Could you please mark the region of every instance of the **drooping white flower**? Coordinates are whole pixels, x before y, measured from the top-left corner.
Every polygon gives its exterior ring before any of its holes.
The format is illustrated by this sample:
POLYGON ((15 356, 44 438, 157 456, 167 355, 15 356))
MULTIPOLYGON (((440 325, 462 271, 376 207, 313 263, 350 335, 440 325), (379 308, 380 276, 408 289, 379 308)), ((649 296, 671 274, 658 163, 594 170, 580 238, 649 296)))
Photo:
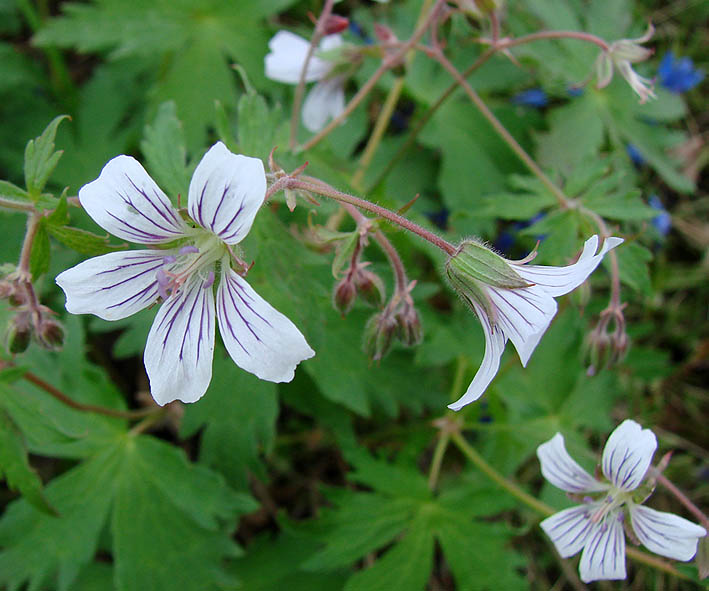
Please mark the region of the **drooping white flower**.
POLYGON ((105 230, 127 241, 148 245, 171 245, 167 248, 115 252, 89 259, 57 276, 56 281, 66 294, 66 309, 75 314, 90 313, 109 321, 125 318, 163 299, 147 339, 144 358, 152 396, 160 406, 175 400, 194 402, 206 393, 211 377, 216 326, 218 322, 225 347, 237 365, 262 379, 275 382, 290 381, 299 362, 315 355, 303 336, 291 321, 264 301, 233 268, 232 246, 241 242, 248 233, 264 199, 266 182, 263 164, 259 159, 233 154, 219 141, 205 155, 195 170, 189 186, 187 220, 172 206, 168 198, 134 158, 122 155, 108 162, 97 179, 81 188, 78 198, 86 212, 105 230), (213 285, 217 278, 216 303, 213 285))
POLYGON ((602 579, 622 579, 626 578, 624 522, 628 516, 635 536, 650 551, 676 560, 688 561, 695 555, 699 538, 706 535, 706 529, 676 515, 641 506, 652 491, 646 487, 641 488, 657 446, 655 435, 632 420, 625 420, 611 434, 604 449, 601 468, 606 481, 596 480, 574 461, 565 449, 563 435, 557 433, 552 439, 538 447, 537 452, 543 476, 556 487, 574 495, 584 495, 584 504, 563 510, 542 521, 540 525, 553 542, 560 555, 566 558, 583 551, 579 568, 581 579, 586 582, 602 579), (589 495, 601 495, 594 500, 589 495))
POLYGON ((596 62, 597 88, 603 88, 609 84, 613 75, 614 66, 640 98, 640 104, 644 103, 650 98, 656 98, 653 88, 654 81, 638 75, 634 70, 631 64, 645 61, 653 54, 653 50, 642 47, 641 44, 650 40, 654 33, 654 27, 650 24, 647 31, 642 37, 634 39, 625 39, 613 42, 608 49, 599 55, 596 62))
MULTIPOLYGON (((303 123, 309 131, 316 132, 323 128, 329 119, 339 116, 345 109, 344 77, 331 74, 336 63, 318 56, 317 54, 334 50, 344 44, 340 34, 326 35, 320 43, 318 51, 311 56, 304 78, 306 82, 317 82, 306 97, 303 106, 302 117, 303 123)), ((290 84, 298 84, 306 59, 310 44, 306 39, 287 31, 279 31, 269 42, 270 53, 265 57, 265 73, 268 78, 290 84)))
POLYGON ((456 254, 449 259, 446 270, 452 286, 477 315, 483 327, 486 345, 484 357, 480 368, 463 396, 448 407, 456 411, 479 398, 496 375, 507 340, 512 340, 524 367, 558 310, 555 298, 570 292, 581 284, 593 272, 607 252, 624 241, 620 238, 612 237, 606 239, 598 253, 598 235, 587 240, 577 263, 564 267, 530 265, 505 259, 477 242, 464 242, 456 254))

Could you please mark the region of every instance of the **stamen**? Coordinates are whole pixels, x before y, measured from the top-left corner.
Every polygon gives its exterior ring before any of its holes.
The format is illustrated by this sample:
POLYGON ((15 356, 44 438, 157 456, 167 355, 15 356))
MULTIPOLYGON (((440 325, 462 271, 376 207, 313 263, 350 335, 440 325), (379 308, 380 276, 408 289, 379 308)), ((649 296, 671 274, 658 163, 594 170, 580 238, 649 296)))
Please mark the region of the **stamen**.
POLYGON ((158 285, 158 292, 161 297, 164 300, 168 298, 168 287, 170 283, 170 279, 167 275, 163 268, 159 268, 156 272, 156 278, 158 285))
POLYGON ((209 288, 213 285, 215 278, 215 274, 213 270, 210 270, 208 274, 207 278, 204 285, 203 286, 204 290, 209 288))
POLYGON ((199 253, 199 249, 195 246, 191 245, 187 245, 182 247, 181 247, 179 251, 178 252, 179 255, 182 255, 190 253, 199 253))
POLYGON ((172 255, 168 255, 163 258, 163 264, 171 264, 177 261, 176 257, 172 255))

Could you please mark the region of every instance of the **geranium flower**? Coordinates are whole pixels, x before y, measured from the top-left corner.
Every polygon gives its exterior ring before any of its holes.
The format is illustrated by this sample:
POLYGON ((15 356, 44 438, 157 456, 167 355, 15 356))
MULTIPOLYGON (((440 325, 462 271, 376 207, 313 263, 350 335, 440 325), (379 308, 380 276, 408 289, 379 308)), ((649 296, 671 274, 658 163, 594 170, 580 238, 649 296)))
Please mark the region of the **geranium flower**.
POLYGON ((242 276, 246 269, 234 255, 232 247, 242 241, 249 231, 265 196, 266 180, 263 165, 259 159, 233 154, 220 141, 208 151, 196 168, 189 187, 187 217, 173 207, 168 198, 134 158, 122 154, 108 162, 97 179, 81 188, 78 197, 85 211, 105 230, 127 241, 148 245, 166 245, 161 249, 115 252, 87 260, 57 276, 56 281, 66 294, 66 309, 73 314, 90 313, 109 321, 125 318, 163 299, 147 339, 144 358, 152 396, 160 406, 175 400, 194 402, 205 393, 211 379, 215 334, 215 314, 225 347, 238 366, 264 380, 276 382, 290 381, 299 362, 315 355, 303 336, 290 320, 273 308, 252 289, 242 276), (215 306, 215 276, 218 281, 215 306))
MULTIPOLYGON (((339 116, 345 109, 344 77, 332 74, 335 62, 318 57, 317 52, 309 60, 305 78, 306 83, 318 81, 305 98, 302 111, 302 122, 309 131, 316 132, 323 128, 329 119, 339 116)), ((265 73, 268 78, 290 84, 298 84, 310 45, 306 39, 287 31, 279 31, 269 42, 270 53, 265 57, 265 73)), ((318 48, 321 53, 334 50, 343 44, 342 37, 338 34, 324 36, 318 48)))
POLYGON ((543 475, 554 486, 574 495, 584 495, 584 504, 560 511, 540 523, 541 527, 550 538, 561 556, 567 558, 583 550, 579 568, 581 580, 587 582, 602 579, 622 579, 626 578, 624 522, 628 517, 634 535, 648 550, 673 559, 688 561, 695 555, 699 538, 706 535, 706 529, 671 513, 661 512, 641 505, 652 492, 652 487, 641 487, 657 446, 655 435, 632 420, 625 420, 610 435, 603 452, 601 467, 606 480, 596 480, 573 460, 565 449, 563 436, 559 433, 536 449, 543 475), (595 500, 590 495, 601 495, 595 500))
POLYGON ((633 70, 632 64, 645 61, 653 54, 653 50, 642 47, 642 44, 650 40, 654 33, 654 27, 650 24, 644 36, 634 39, 623 39, 612 43, 609 48, 598 56, 596 63, 597 88, 603 88, 609 84, 612 79, 614 67, 625 79, 631 87, 640 97, 640 104, 644 103, 650 98, 656 98, 653 88, 654 81, 639 75, 633 70))
POLYGON ((624 241, 620 238, 612 237, 606 239, 598 254, 598 235, 587 240, 577 263, 564 267, 526 265, 526 261, 512 261, 505 259, 486 247, 476 242, 464 242, 456 254, 449 259, 446 270, 452 286, 480 319, 485 336, 486 348, 481 366, 465 394, 448 408, 456 411, 479 398, 496 375, 507 340, 512 340, 524 367, 556 313, 557 305, 554 299, 575 289, 593 272, 607 252, 624 241))

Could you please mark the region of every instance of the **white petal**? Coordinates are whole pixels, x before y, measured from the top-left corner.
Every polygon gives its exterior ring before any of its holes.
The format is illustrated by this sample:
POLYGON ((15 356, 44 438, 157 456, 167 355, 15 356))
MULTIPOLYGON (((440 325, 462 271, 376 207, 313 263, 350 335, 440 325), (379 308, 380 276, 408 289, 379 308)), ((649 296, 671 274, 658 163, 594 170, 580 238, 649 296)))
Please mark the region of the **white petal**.
POLYGON ((198 165, 190 182, 188 204, 188 210, 191 217, 203 227, 215 233, 227 244, 237 244, 248 234, 256 214, 263 203, 266 190, 266 179, 262 160, 231 153, 222 142, 217 142, 205 155, 198 165))
POLYGON ((288 382, 293 379, 295 368, 301 361, 313 357, 315 353, 309 346, 304 337, 291 321, 265 301, 251 288, 247 282, 225 264, 217 294, 217 316, 223 341, 231 357, 238 366, 264 380, 275 382, 288 382))
POLYGON ((568 293, 584 282, 600 263, 603 257, 608 251, 622 243, 623 239, 615 237, 610 237, 605 240, 600 251, 595 255, 598 244, 598 236, 593 236, 586 241, 581 255, 576 263, 568 266, 562 267, 531 265, 513 265, 513 269, 522 277, 542 289, 550 296, 557 297, 568 293))
POLYGON ((657 447, 656 437, 651 430, 642 428, 639 424, 632 420, 625 420, 612 433, 606 443, 602 459, 602 469, 604 474, 616 487, 626 491, 635 490, 643 480, 657 447))
MULTIPOLYGON (((310 45, 309 41, 288 31, 279 31, 269 42, 270 53, 265 57, 265 73, 268 78, 286 83, 295 84, 299 82, 302 68, 310 45)), ((310 82, 322 79, 332 68, 332 63, 312 54, 304 81, 310 82)), ((329 50, 341 44, 343 39, 338 35, 332 35, 324 38, 320 44, 320 50, 329 50)))
POLYGON ((629 504, 632 527, 641 543, 652 552, 677 560, 688 561, 695 555, 699 538, 704 537, 707 533, 704 528, 676 515, 633 504, 629 504))
POLYGON ((83 208, 96 223, 115 236, 134 243, 151 244, 168 242, 183 236, 187 226, 172 206, 168 198, 135 159, 129 156, 122 155, 112 159, 104 166, 99 177, 79 190, 79 200, 83 208))
POLYGON ((620 513, 615 512, 610 514, 600 522, 594 525, 585 545, 579 567, 580 577, 582 581, 586 583, 597 580, 617 580, 626 578, 625 557, 625 540, 622 522, 620 513))
POLYGON ((573 493, 592 492, 606 490, 608 486, 599 482, 590 475, 570 456, 565 448, 563 434, 557 433, 554 437, 537 448, 537 455, 540 461, 542 474, 550 483, 562 490, 573 493))
POLYGON ((345 109, 345 99, 343 87, 344 81, 342 77, 334 77, 326 80, 323 80, 314 86, 308 94, 303 104, 302 117, 304 126, 310 131, 314 133, 320 131, 326 124, 330 118, 334 118, 340 115, 345 109))
POLYGON ((557 305, 554 299, 541 288, 536 286, 514 289, 505 289, 488 287, 487 291, 492 302, 496 309, 496 323, 500 326, 506 337, 512 341, 524 367, 557 312, 557 305))
POLYGON ((163 264, 163 258, 170 252, 154 250, 114 252, 89 259, 70 269, 63 272, 56 277, 56 282, 66 294, 66 309, 73 314, 93 314, 105 320, 118 320, 129 316, 149 306, 157 300, 158 292, 156 277, 156 272, 163 264))
POLYGON ((565 558, 573 556, 583 548, 592 529, 592 524, 590 518, 597 504, 588 504, 569 508, 554 514, 541 522, 540 526, 552 541, 560 555, 565 558))
POLYGON ((480 398, 497 373, 506 342, 506 338, 499 328, 490 326, 487 316, 482 309, 475 305, 476 313, 482 325, 486 346, 483 359, 479 369, 464 395, 453 403, 447 407, 456 411, 480 398))
POLYGON ((160 406, 178 399, 184 402, 195 402, 205 394, 211 380, 215 330, 213 293, 209 283, 195 276, 185 284, 181 290, 171 296, 164 302, 155 318, 146 343, 144 362, 150 382, 151 395, 160 406))

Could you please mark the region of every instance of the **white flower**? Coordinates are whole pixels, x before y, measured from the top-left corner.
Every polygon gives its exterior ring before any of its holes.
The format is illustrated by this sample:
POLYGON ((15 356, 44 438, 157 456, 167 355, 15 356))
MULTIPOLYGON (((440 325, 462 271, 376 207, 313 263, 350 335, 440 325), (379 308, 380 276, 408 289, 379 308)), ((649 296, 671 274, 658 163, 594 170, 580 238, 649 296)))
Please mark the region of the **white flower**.
POLYGON ((171 245, 163 249, 135 250, 111 253, 90 259, 60 274, 55 280, 67 295, 66 308, 71 314, 90 313, 106 320, 123 319, 151 305, 161 296, 164 301, 155 318, 146 343, 144 358, 153 397, 160 406, 175 400, 194 402, 206 392, 211 378, 215 333, 215 313, 225 347, 238 366, 262 379, 275 382, 290 381, 299 362, 315 354, 292 322, 262 299, 232 267, 231 247, 242 241, 249 231, 266 193, 266 180, 263 165, 259 159, 233 154, 220 141, 208 151, 198 165, 190 182, 187 210, 192 221, 186 221, 140 164, 132 157, 121 155, 108 162, 97 179, 81 188, 78 198, 86 212, 104 229, 124 240, 147 245, 171 245), (219 274, 215 306, 214 281, 219 274))
POLYGON ((647 31, 642 37, 634 39, 625 39, 613 42, 608 49, 599 55, 596 62, 597 85, 599 89, 608 85, 612 79, 614 66, 625 79, 631 87, 640 97, 640 104, 644 103, 650 98, 656 98, 653 89, 654 81, 638 75, 633 69, 631 64, 645 61, 653 54, 653 50, 642 47, 641 44, 649 41, 654 33, 654 27, 650 24, 647 31))
MULTIPOLYGON (((329 61, 320 57, 316 54, 311 56, 305 76, 305 82, 317 82, 304 101, 302 116, 305 127, 312 132, 316 132, 324 127, 329 118, 339 116, 345 109, 344 76, 330 75, 335 65, 333 61, 329 61)), ((298 84, 310 45, 306 39, 287 31, 279 31, 269 42, 270 53, 265 57, 265 73, 268 78, 290 84, 298 84)), ((343 45, 342 37, 338 34, 324 36, 319 46, 319 52, 331 51, 343 45)))
POLYGON ((584 497, 585 503, 559 512, 544 520, 540 525, 553 542, 561 556, 567 558, 583 550, 579 568, 581 579, 586 582, 602 579, 622 579, 626 578, 624 523, 627 515, 636 538, 652 552, 674 559, 688 561, 695 555, 699 538, 707 535, 705 529, 681 517, 641 506, 652 490, 638 490, 645 477, 657 446, 655 435, 632 420, 625 420, 610 435, 603 452, 601 468, 607 482, 596 480, 571 458, 565 449, 563 436, 559 433, 536 449, 543 475, 553 485, 569 493, 580 495, 602 493, 600 498, 584 497))
POLYGON ((555 298, 570 292, 581 284, 599 266, 604 254, 624 241, 620 238, 612 237, 606 239, 600 251, 596 254, 599 240, 597 235, 587 240, 577 263, 564 267, 541 266, 506 260, 480 244, 473 242, 464 242, 457 253, 448 260, 446 271, 453 287, 479 318, 483 328, 486 344, 485 354, 480 368, 463 396, 448 407, 456 411, 479 398, 496 375, 507 340, 512 340, 524 367, 558 310, 555 298))

